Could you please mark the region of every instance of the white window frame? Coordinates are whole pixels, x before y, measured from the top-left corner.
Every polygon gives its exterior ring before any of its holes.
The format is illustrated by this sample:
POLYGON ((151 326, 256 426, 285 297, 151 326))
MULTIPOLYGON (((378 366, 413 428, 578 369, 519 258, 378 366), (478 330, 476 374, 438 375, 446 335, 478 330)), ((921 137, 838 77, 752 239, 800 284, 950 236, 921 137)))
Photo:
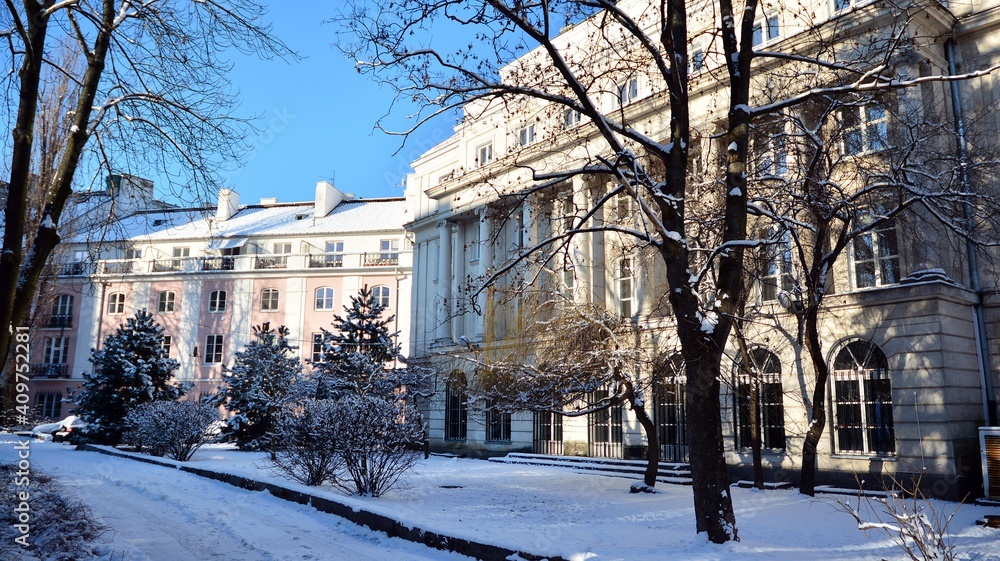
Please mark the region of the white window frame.
POLYGON ((205 364, 217 364, 222 363, 224 344, 224 336, 220 334, 211 334, 207 336, 206 341, 204 361, 205 364))
POLYGON ((856 107, 844 107, 841 111, 842 134, 841 145, 841 153, 848 156, 862 155, 884 151, 889 148, 888 135, 889 110, 883 103, 872 103, 856 107), (854 135, 857 135, 859 146, 855 148, 848 139, 854 135), (848 125, 848 114, 856 118, 856 124, 848 125))
POLYGON ((323 333, 312 333, 311 362, 315 363, 322 362, 323 352, 323 333))
POLYGON ((159 313, 173 313, 175 309, 176 292, 172 291, 162 291, 158 294, 157 311, 159 313))
POLYGON ((72 295, 68 294, 59 294, 53 302, 52 309, 52 317, 61 316, 72 316, 74 299, 72 295))
POLYGON ((43 364, 50 365, 62 365, 67 364, 69 347, 69 337, 46 337, 43 358, 43 364))
POLYGON ((172 335, 163 335, 161 341, 161 347, 163 351, 165 357, 169 357, 172 349, 172 335))
POLYGON ((639 98, 638 77, 630 77, 623 83, 619 85, 617 89, 618 97, 618 106, 623 107, 639 98))
POLYGON ((343 254, 345 245, 344 241, 338 240, 325 241, 326 262, 328 266, 339 267, 343 266, 343 254))
POLYGON ((705 53, 704 49, 700 47, 692 48, 689 59, 688 70, 689 74, 700 72, 705 69, 705 53))
POLYGON ((788 163, 789 154, 782 132, 774 135, 769 136, 760 148, 758 156, 759 168, 760 175, 764 177, 781 178, 787 176, 789 168, 788 163))
POLYGON ((318 287, 314 292, 314 309, 319 311, 334 310, 336 307, 336 292, 335 288, 323 286, 325 287, 318 287), (322 297, 321 295, 321 291, 323 291, 322 297))
POLYGON ((519 129, 517 138, 519 146, 524 147, 530 146, 536 142, 535 125, 532 123, 519 129))
MULTIPOLYGON (((901 279, 901 265, 898 234, 895 218, 886 218, 876 227, 854 238, 848 253, 852 287, 857 290, 887 286, 898 284, 901 279), (873 282, 869 284, 862 284, 858 276, 860 267, 865 266, 871 264, 873 282), (858 243, 864 243, 870 248, 871 258, 858 259, 858 243)), ((859 216, 859 221, 863 224, 873 222, 859 216)), ((866 213, 870 218, 871 212, 866 213)))
POLYGON ((476 151, 476 167, 482 167, 494 162, 494 145, 493 141, 489 141, 489 142, 479 145, 476 151))
POLYGON ((630 318, 634 317, 636 310, 633 305, 635 302, 635 285, 634 268, 632 264, 632 258, 628 257, 621 257, 616 261, 614 285, 615 289, 615 302, 616 310, 621 317, 630 318))
POLYGON ((117 292, 109 294, 108 299, 108 306, 107 311, 108 315, 121 315, 125 313, 125 294, 123 293, 117 292))
POLYGON ((389 261, 398 260, 399 244, 397 239, 382 239, 380 242, 380 250, 379 259, 384 262, 389 261))
POLYGON ((381 304, 383 308, 388 309, 390 304, 391 292, 388 286, 382 285, 378 285, 372 288, 372 296, 381 304))
POLYGON ((781 24, 779 15, 775 13, 764 14, 764 17, 754 23, 752 45, 756 47, 768 44, 781 38, 781 24))
POLYGON ((764 260, 758 281, 758 293, 760 302, 771 302, 776 301, 779 294, 793 289, 793 270, 791 236, 791 232, 784 230, 779 234, 775 230, 771 229, 760 234, 764 242, 769 242, 763 249, 764 260), (774 295, 766 294, 768 285, 773 287, 774 295))
POLYGON ((572 108, 565 108, 563 112, 563 128, 568 129, 573 128, 579 125, 582 121, 582 114, 579 110, 572 108))
POLYGON ((215 290, 210 293, 208 309, 208 313, 225 313, 227 306, 227 292, 224 290, 215 290))
POLYGON ((279 311, 279 303, 280 291, 275 288, 265 288, 261 290, 260 307, 260 311, 265 312, 279 311))

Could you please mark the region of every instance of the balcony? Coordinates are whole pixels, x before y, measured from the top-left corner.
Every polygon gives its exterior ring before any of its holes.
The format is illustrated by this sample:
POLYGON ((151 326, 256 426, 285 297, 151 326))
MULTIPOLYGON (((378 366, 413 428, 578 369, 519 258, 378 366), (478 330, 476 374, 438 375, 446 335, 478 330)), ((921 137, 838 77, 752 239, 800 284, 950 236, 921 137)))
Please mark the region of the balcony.
POLYGON ((163 260, 154 260, 152 263, 152 272, 178 272, 183 270, 182 259, 165 259, 163 260))
POLYGON ((388 266, 397 266, 399 263, 399 253, 377 253, 375 254, 364 254, 363 259, 363 266, 367 267, 388 266))
POLYGON ((266 270, 273 269, 286 269, 288 264, 287 256, 277 256, 267 257, 255 256, 253 269, 262 269, 266 270))
POLYGON ((82 262, 73 262, 63 266, 60 272, 61 276, 81 276, 86 274, 87 270, 86 263, 82 262))
POLYGON ((35 379, 52 379, 67 378, 68 370, 68 364, 30 364, 29 371, 30 378, 35 379))
POLYGON ((43 326, 47 328, 72 328, 72 314, 66 314, 64 315, 54 315, 50 316, 43 326))
POLYGON ((235 269, 235 257, 231 256, 223 256, 221 257, 210 257, 202 258, 201 265, 201 271, 231 271, 235 269))
POLYGON ((133 272, 134 264, 134 260, 114 260, 112 261, 106 261, 102 262, 101 270, 103 274, 129 274, 133 272))
POLYGON ((344 254, 321 254, 319 255, 309 255, 309 268, 336 268, 343 267, 344 263, 344 254))

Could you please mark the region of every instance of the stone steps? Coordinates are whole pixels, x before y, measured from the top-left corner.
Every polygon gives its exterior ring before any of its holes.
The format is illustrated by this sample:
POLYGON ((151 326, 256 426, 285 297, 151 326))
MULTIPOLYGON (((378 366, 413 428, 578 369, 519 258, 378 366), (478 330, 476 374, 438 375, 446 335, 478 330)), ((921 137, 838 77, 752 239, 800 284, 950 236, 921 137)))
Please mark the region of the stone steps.
MULTIPOLYGON (((647 462, 643 460, 628 460, 572 456, 558 456, 522 453, 511 453, 506 456, 488 458, 493 462, 512 464, 560 467, 589 472, 598 472, 602 475, 633 478, 641 478, 645 472, 647 462)), ((690 470, 689 465, 685 463, 668 463, 660 462, 656 481, 670 484, 691 485, 690 470)))

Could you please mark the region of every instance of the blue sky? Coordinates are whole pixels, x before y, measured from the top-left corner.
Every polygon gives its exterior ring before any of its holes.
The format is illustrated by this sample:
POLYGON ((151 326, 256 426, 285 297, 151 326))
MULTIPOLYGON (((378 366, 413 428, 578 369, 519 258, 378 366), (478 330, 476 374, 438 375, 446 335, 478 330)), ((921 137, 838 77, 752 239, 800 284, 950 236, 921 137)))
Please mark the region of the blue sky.
MULTIPOLYGON (((335 35, 334 23, 323 23, 335 15, 338 4, 314 0, 290 3, 274 1, 268 19, 272 22, 275 35, 306 58, 298 62, 277 60, 264 61, 239 55, 235 56, 231 79, 243 99, 239 114, 260 116, 257 124, 262 130, 255 140, 246 165, 228 177, 230 186, 240 194, 241 203, 255 203, 262 197, 278 197, 280 201, 313 200, 316 181, 334 179, 337 188, 367 198, 403 195, 402 184, 411 162, 434 144, 451 135, 451 120, 432 125, 410 139, 396 155, 403 139, 373 130, 375 123, 390 107, 392 92, 373 83, 370 78, 359 74, 351 62, 333 46, 335 35)), ((393 115, 394 122, 402 123, 406 111, 396 109, 393 115)))

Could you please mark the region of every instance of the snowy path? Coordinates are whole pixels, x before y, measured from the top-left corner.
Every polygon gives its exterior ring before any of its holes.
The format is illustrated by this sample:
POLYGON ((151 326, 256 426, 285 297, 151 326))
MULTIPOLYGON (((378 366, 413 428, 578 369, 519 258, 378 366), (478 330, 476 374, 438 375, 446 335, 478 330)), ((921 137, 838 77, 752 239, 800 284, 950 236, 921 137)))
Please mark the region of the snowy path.
MULTIPOLYGON (((245 491, 184 472, 89 452, 78 452, 67 446, 33 442, 31 449, 32 468, 48 473, 74 494, 117 533, 116 541, 126 541, 152 561, 208 561, 214 559, 240 559, 244 561, 313 560, 341 559, 354 561, 383 560, 403 561, 456 560, 469 558, 386 537, 311 508, 278 499, 266 493, 245 491)), ((14 458, 12 444, 0 441, 0 462, 11 462, 14 458)))

